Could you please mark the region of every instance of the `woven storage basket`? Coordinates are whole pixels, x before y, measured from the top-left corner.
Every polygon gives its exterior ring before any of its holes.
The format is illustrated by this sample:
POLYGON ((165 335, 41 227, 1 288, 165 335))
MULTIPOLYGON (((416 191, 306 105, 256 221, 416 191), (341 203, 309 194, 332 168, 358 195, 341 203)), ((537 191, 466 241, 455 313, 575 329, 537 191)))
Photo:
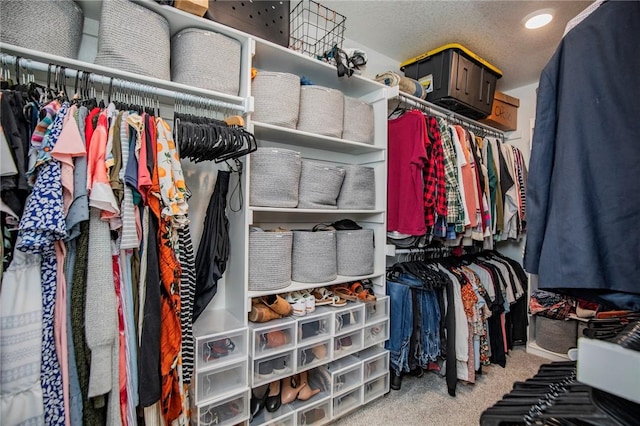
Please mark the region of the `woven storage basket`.
POLYGON ((344 180, 345 172, 343 169, 337 167, 325 165, 321 163, 307 160, 302 160, 302 165, 300 178, 298 204, 298 208, 316 208, 337 209, 337 199, 344 180))
POLYGON ((104 0, 102 4, 98 43, 98 52, 94 62, 96 64, 134 73, 166 80, 170 80, 171 75, 170 70, 171 51, 170 44, 170 30, 168 22, 164 17, 144 7, 126 0, 104 0))
POLYGON ((249 278, 248 287, 250 291, 263 290, 274 290, 284 288, 291 284, 291 270, 292 236, 292 232, 272 232, 252 231, 249 235, 249 278))
POLYGON ((337 202, 338 209, 370 210, 375 208, 376 201, 375 186, 375 173, 373 168, 359 165, 345 165, 344 167, 346 174, 337 202))
POLYGON ((360 230, 344 230, 336 231, 337 261, 339 275, 351 276, 372 274, 374 271, 374 234, 372 229, 362 229, 360 230))
POLYGON ((176 34, 171 40, 171 77, 173 81, 192 86, 236 96, 239 94, 240 80, 241 43, 237 40, 215 32, 192 28, 187 28, 176 34))
POLYGON ((308 283, 317 283, 328 282, 336 279, 337 274, 336 236, 334 231, 320 231, 316 232, 303 230, 293 230, 292 260, 292 281, 308 283))
POLYGON ((536 344, 543 348, 553 352, 566 355, 570 348, 576 347, 577 343, 577 322, 574 320, 559 320, 547 318, 536 314, 535 320, 536 344))
POLYGON ((82 9, 72 0, 52 0, 44 1, 22 0, 0 1, 0 40, 5 43, 69 58, 77 58, 81 40, 84 21, 82 9))
POLYGON ((299 153, 291 150, 271 148, 259 148, 250 155, 250 206, 296 208, 298 204, 299 185, 301 170, 301 161, 299 153))
POLYGON ((311 85, 301 86, 300 99, 300 108, 297 129, 312 133, 340 138, 342 137, 343 127, 344 95, 340 91, 320 86, 311 85))
POLYGON ((294 74, 275 72, 259 71, 255 78, 253 79, 251 88, 254 99, 254 111, 252 115, 252 120, 270 124, 295 129, 298 121, 300 97, 300 78, 294 74))
POLYGON ((374 143, 374 115, 373 106, 361 100, 345 96, 344 101, 344 117, 342 138, 357 142, 370 143, 374 143))

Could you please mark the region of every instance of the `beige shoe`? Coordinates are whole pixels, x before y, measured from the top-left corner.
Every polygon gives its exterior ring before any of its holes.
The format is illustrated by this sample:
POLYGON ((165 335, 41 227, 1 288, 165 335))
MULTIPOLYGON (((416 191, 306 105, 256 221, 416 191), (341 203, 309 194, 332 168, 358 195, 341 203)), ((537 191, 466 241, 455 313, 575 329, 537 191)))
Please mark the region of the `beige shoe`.
POLYGON ((269 295, 261 297, 261 302, 270 308, 275 312, 283 316, 290 316, 293 312, 293 308, 290 303, 280 296, 276 294, 277 295, 269 295))
POLYGON ((283 316, 277 313, 262 302, 258 302, 252 304, 251 310, 248 317, 249 321, 260 323, 270 321, 270 320, 282 318, 283 316))

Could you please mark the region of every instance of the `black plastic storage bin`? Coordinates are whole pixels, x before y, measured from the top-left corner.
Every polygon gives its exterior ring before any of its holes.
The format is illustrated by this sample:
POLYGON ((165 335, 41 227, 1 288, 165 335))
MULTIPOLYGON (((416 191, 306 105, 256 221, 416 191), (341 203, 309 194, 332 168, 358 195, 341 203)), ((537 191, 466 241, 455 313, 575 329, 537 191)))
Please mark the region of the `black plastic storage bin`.
POLYGON ((400 67, 405 76, 420 81, 428 92, 426 100, 473 119, 483 119, 491 113, 497 79, 502 76, 502 72, 467 49, 459 44, 448 44, 402 63, 400 67))

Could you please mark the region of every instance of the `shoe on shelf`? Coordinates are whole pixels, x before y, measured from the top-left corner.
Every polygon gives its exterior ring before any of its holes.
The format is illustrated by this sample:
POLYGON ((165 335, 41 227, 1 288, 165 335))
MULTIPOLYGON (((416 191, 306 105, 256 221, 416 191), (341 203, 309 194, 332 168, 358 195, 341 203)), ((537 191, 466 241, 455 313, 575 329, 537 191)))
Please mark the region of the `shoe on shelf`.
POLYGON ((306 313, 310 313, 315 311, 316 307, 315 297, 309 292, 305 291, 301 293, 301 297, 305 300, 306 308, 306 313))
POLYGON ((325 287, 321 287, 311 291, 315 298, 315 305, 317 306, 328 305, 336 307, 346 306, 347 301, 325 287))
POLYGON ((261 301, 275 312, 283 316, 289 316, 293 313, 293 309, 289 303, 283 298, 276 294, 274 295, 268 295, 261 297, 261 301))
POLYGON ((265 406, 268 412, 274 412, 278 410, 281 405, 281 380, 277 380, 269 384, 268 395, 266 399, 265 406))
POLYGON ((287 334, 281 330, 272 330, 262 335, 263 343, 265 348, 269 348, 270 349, 275 348, 286 345, 289 341, 287 334))
POLYGON ((293 316, 303 316, 307 313, 306 306, 306 300, 297 292, 287 293, 286 301, 290 304, 293 309, 293 316))
POLYGON ((305 401, 309 399, 320 392, 322 389, 312 389, 308 384, 308 371, 304 371, 299 374, 299 380, 298 382, 301 389, 298 393, 297 399, 305 401))
POLYGON ((266 378, 270 376, 274 373, 274 361, 272 360, 265 360, 267 361, 260 362, 258 366, 258 372, 257 376, 260 378, 266 378))
POLYGON ((282 380, 281 389, 281 403, 286 404, 290 403, 296 400, 300 391, 305 387, 306 387, 306 383, 300 384, 298 375, 294 375, 286 378, 282 380))
POLYGON ((265 406, 269 391, 269 385, 262 389, 260 388, 252 389, 251 395, 250 406, 250 421, 254 419, 262 410, 265 406))
POLYGON ((349 350, 352 346, 353 343, 352 342, 351 336, 345 336, 345 337, 339 339, 340 345, 342 350, 349 350))
POLYGON ((269 361, 273 363, 273 372, 276 374, 282 374, 285 370, 286 372, 287 365, 286 360, 286 356, 282 356, 269 361))
POLYGON ((251 310, 248 317, 249 321, 260 323, 270 321, 270 320, 282 318, 283 316, 277 313, 262 302, 258 301, 259 302, 252 302, 251 310))

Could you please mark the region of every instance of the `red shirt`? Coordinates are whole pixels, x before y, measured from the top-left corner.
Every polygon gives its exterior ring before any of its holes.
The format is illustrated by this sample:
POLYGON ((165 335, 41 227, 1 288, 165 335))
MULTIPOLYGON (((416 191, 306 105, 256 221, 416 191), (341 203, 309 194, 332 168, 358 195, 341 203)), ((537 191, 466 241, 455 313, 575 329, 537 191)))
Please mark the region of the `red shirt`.
POLYGON ((388 167, 387 230, 412 235, 424 235, 426 232, 424 210, 424 188, 422 172, 427 158, 425 148, 427 137, 425 120, 422 112, 413 110, 405 113, 399 117, 388 121, 388 167))

